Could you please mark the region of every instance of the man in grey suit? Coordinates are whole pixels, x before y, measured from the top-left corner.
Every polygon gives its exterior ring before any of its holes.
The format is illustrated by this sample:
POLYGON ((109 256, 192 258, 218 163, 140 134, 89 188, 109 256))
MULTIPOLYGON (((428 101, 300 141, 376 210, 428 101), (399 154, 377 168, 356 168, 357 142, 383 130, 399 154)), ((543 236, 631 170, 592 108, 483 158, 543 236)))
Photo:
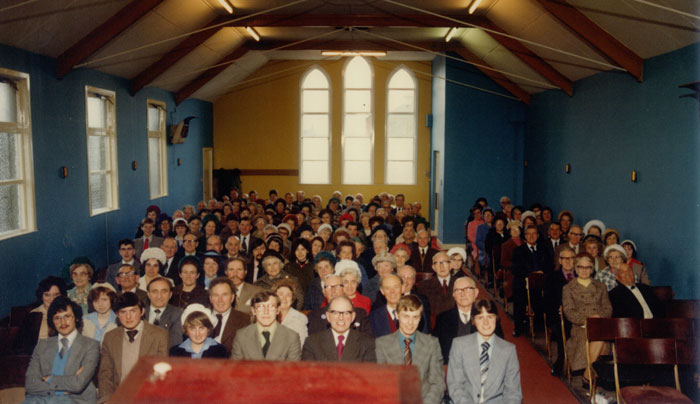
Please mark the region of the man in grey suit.
POLYGON ((301 359, 301 349, 299 337, 297 333, 277 322, 277 317, 280 302, 276 295, 269 291, 263 291, 255 295, 252 300, 252 312, 255 317, 256 322, 238 331, 234 339, 231 359, 238 360, 246 360, 297 361, 301 359))
POLYGON ((443 360, 439 343, 437 338, 417 331, 422 315, 423 308, 421 300, 416 295, 407 295, 400 298, 397 308, 397 315, 399 323, 399 329, 395 332, 381 337, 376 340, 376 354, 378 363, 415 365, 418 369, 421 382, 421 392, 424 404, 437 404, 441 402, 444 396, 445 388, 443 360))
POLYGON ((35 348, 26 375, 25 382, 26 396, 25 403, 94 403, 97 399, 97 392, 92 380, 97 368, 100 352, 100 345, 98 341, 80 335, 79 331, 82 327, 82 308, 67 297, 57 297, 50 306, 47 315, 49 328, 59 335, 39 341, 35 348))
POLYGON ((141 223, 141 229, 143 232, 143 236, 138 238, 134 240, 135 257, 139 260, 142 252, 148 248, 158 247, 162 246, 163 238, 153 235, 155 228, 155 223, 152 219, 148 218, 144 218, 141 223))
POLYGON ((119 252, 121 257, 121 261, 108 266, 105 277, 105 282, 109 283, 117 290, 119 290, 119 286, 116 279, 121 265, 125 264, 132 265, 138 273, 140 270, 140 262, 134 258, 135 254, 134 241, 130 239, 123 239, 118 242, 119 252))
POLYGON ((302 360, 336 362, 376 362, 376 357, 374 340, 364 333, 351 328, 357 316, 350 300, 344 296, 339 296, 331 300, 330 304, 326 306, 326 317, 331 328, 311 335, 305 341, 302 352, 302 360))
POLYGON ((183 339, 181 320, 183 309, 167 303, 172 296, 172 285, 171 281, 163 277, 156 277, 147 284, 149 305, 146 307, 144 319, 151 324, 166 329, 169 333, 169 347, 180 344, 183 339))
POLYGON ((495 335, 498 319, 498 311, 494 302, 486 299, 476 301, 472 306, 471 319, 478 331, 465 336, 455 338, 451 347, 447 377, 447 383, 450 396, 455 404, 473 403, 512 404, 520 404, 522 400, 522 394, 518 359, 515 346, 495 335))

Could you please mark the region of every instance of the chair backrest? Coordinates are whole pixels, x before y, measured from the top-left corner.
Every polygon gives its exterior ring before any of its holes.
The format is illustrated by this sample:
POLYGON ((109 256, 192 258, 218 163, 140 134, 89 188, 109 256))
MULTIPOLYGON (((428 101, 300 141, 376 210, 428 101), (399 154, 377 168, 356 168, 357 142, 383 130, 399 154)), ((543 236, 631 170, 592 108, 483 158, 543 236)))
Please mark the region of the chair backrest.
POLYGON ((653 286, 652 291, 656 297, 660 302, 664 302, 672 300, 674 296, 673 290, 671 286, 653 286))
POLYGON ((530 290, 533 294, 537 293, 541 294, 544 289, 545 285, 545 277, 544 273, 538 272, 534 272, 529 274, 527 278, 530 290))
POLYGON ((591 317, 586 319, 586 336, 589 341, 612 341, 616 338, 637 338, 641 337, 641 328, 640 319, 636 318, 593 318, 591 317))
POLYGON ((697 339, 689 339, 685 340, 677 339, 676 342, 677 358, 678 364, 683 365, 691 365, 696 366, 700 365, 700 348, 697 339))
POLYGON ((665 365, 672 365, 677 364, 676 347, 676 341, 671 338, 616 338, 614 348, 614 358, 617 364, 642 364, 665 365))
POLYGON ((672 338, 686 340, 696 337, 696 331, 695 326, 696 320, 688 318, 657 318, 652 319, 642 319, 641 322, 642 336, 646 338, 672 338))
POLYGON ((700 300, 679 300, 675 299, 666 302, 666 317, 673 318, 700 318, 700 300))

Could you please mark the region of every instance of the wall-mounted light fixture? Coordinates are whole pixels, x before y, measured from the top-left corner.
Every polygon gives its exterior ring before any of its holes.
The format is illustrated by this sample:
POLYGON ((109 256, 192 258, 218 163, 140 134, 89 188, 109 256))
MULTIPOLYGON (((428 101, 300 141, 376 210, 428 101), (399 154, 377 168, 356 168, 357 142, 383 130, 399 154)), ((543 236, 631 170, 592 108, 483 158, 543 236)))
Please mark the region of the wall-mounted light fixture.
POLYGON ((567 163, 565 166, 565 173, 569 174, 571 170, 571 168, 570 164, 567 163))
POLYGON ((469 8, 468 7, 468 12, 469 14, 473 14, 481 3, 483 1, 481 0, 473 0, 469 8))
POLYGON ((221 5, 229 14, 233 14, 234 10, 234 8, 232 4, 227 0, 218 0, 221 5))
POLYGON ((136 160, 132 161, 132 170, 135 171, 137 170, 138 166, 138 164, 136 160))
POLYGON ((631 181, 635 183, 637 182, 637 172, 636 170, 632 170, 631 175, 631 181))
POLYGON ((177 165, 180 166, 182 165, 182 160, 183 159, 179 158, 177 160, 177 165))
POLYGON ((254 28, 249 26, 246 26, 245 28, 246 30, 251 36, 255 41, 259 42, 260 40, 260 36, 254 28))
POLYGON ((526 160, 524 160, 523 165, 524 163, 524 167, 528 167, 528 161, 526 160))
POLYGON ((62 178, 64 179, 68 177, 68 167, 66 166, 62 166, 60 170, 61 179, 62 178))
POLYGON ((445 38, 445 42, 449 42, 453 37, 457 31, 457 27, 453 27, 449 29, 445 38))
POLYGON ((322 51, 321 54, 323 56, 369 56, 382 57, 387 55, 387 51, 346 51, 330 50, 322 51))

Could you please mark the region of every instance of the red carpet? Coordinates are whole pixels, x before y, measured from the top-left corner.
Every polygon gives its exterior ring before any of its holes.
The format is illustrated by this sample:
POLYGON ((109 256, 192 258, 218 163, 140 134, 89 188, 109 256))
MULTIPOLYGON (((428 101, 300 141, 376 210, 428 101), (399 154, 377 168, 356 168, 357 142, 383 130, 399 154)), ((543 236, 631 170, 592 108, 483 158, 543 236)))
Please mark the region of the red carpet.
MULTIPOLYGON (((530 343, 529 336, 524 335, 517 338, 512 337, 514 324, 508 315, 499 304, 499 313, 502 327, 506 340, 516 345, 521 375, 521 384, 524 404, 539 404, 543 403, 552 404, 568 403, 579 404, 578 400, 563 382, 550 374, 550 368, 548 364, 530 343)), ((493 298, 477 281, 477 286, 480 290, 479 298, 493 298)))

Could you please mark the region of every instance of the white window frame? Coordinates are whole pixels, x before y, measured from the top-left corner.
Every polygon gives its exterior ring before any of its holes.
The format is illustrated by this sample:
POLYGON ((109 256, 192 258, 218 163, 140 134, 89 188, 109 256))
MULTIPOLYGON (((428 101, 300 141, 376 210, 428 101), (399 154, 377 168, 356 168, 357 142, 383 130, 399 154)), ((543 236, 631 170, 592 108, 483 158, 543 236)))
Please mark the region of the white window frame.
MULTIPOLYGON (((0 240, 6 239, 36 231, 37 231, 34 186, 33 155, 30 98, 30 76, 26 73, 0 68, 0 79, 13 83, 17 88, 17 122, 0 122, 0 132, 20 134, 21 140, 19 144, 18 178, 7 180, 0 180, 0 185, 10 185, 15 184, 19 185, 19 228, 0 234, 0 240)), ((4 214, 8 214, 4 209, 0 209, 4 214)))
POLYGON ((117 152, 116 129, 116 93, 113 91, 87 86, 85 88, 86 143, 87 157, 86 161, 87 167, 87 176, 90 216, 93 216, 119 209, 117 152), (107 136, 109 149, 107 154, 108 166, 105 170, 98 170, 90 171, 89 156, 89 142, 90 136, 107 136), (90 175, 94 173, 100 173, 108 176, 110 184, 107 196, 107 206, 103 208, 92 209, 92 191, 90 183, 90 175), (102 129, 92 128, 89 125, 88 110, 88 98, 96 96, 103 97, 106 101, 106 128, 102 129))
MULTIPOLYGON (((416 185, 417 177, 417 167, 418 113, 418 84, 415 76, 411 70, 403 64, 394 70, 388 77, 386 87, 386 99, 385 140, 385 183, 392 185, 416 185), (414 154, 412 158, 413 167, 412 172, 412 182, 405 183, 397 182, 390 182, 388 178, 389 154, 389 119, 390 115, 411 115, 414 119, 413 148, 414 154), (414 108, 412 112, 389 112, 390 83, 395 74, 399 73, 402 70, 407 72, 411 78, 413 82, 414 102, 414 108)), ((394 88, 397 90, 408 90, 408 88, 394 88)))
POLYGON ((168 192, 167 158, 166 145, 166 104, 162 101, 147 99, 146 125, 148 153, 149 193, 151 200, 167 196, 168 192), (151 144, 150 139, 158 138, 158 153, 160 154, 158 172, 159 172, 160 187, 157 193, 153 194, 151 172, 151 144), (152 106, 159 110, 159 128, 155 131, 151 131, 149 127, 149 110, 152 106))
POLYGON ((342 171, 342 185, 374 185, 374 153, 375 117, 374 113, 375 109, 374 71, 372 63, 366 58, 362 56, 355 56, 348 59, 343 68, 343 73, 342 78, 343 82, 343 86, 342 135, 342 144, 341 157, 342 163, 341 167, 342 171), (361 58, 368 64, 370 71, 370 106, 369 111, 371 126, 369 138, 370 138, 370 149, 369 154, 370 170, 370 175, 369 182, 363 183, 351 183, 346 180, 345 159, 344 152, 345 144, 345 140, 351 137, 345 135, 345 120, 347 115, 356 114, 346 112, 345 107, 345 94, 347 90, 366 90, 369 88, 361 87, 345 87, 345 75, 349 65, 356 58, 361 58))
MULTIPOLYGON (((331 81, 326 71, 317 65, 313 65, 303 75, 300 82, 300 99, 299 103, 300 107, 299 124, 299 184, 330 184, 332 180, 332 135, 331 131, 332 125, 332 102, 332 90, 331 81), (327 115, 328 119, 328 182, 317 182, 313 183, 305 181, 303 166, 304 161, 302 157, 303 155, 303 115, 327 115), (306 79, 314 70, 318 70, 326 79, 329 86, 323 90, 328 90, 328 112, 324 113, 315 113, 317 112, 305 113, 304 110, 303 100, 304 94, 304 83, 306 79)), ((321 88, 305 88, 309 90, 321 90, 321 88)))

